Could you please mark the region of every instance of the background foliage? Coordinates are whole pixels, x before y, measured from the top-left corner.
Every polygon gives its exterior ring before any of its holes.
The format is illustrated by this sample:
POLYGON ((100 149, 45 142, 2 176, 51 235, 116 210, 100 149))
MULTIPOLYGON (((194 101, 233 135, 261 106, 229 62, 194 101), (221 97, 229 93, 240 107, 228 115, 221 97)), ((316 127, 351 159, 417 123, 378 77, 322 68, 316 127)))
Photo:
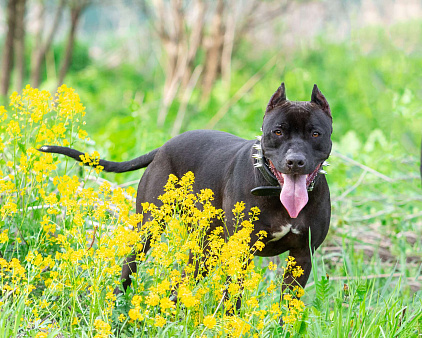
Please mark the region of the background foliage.
MULTIPOLYGON (((315 256, 313 273, 303 300, 306 306, 303 319, 292 334, 306 333, 309 337, 416 336, 422 332, 421 308, 422 204, 419 170, 420 143, 422 126, 421 111, 422 103, 420 70, 422 65, 422 21, 416 19, 394 24, 388 27, 375 25, 352 29, 347 39, 333 39, 323 32, 308 43, 299 44, 292 48, 282 48, 278 45, 258 49, 251 39, 241 39, 233 53, 229 83, 223 79, 217 79, 208 98, 203 100, 203 91, 198 87, 193 88, 181 129, 213 128, 230 132, 249 139, 258 136, 266 103, 281 81, 285 81, 288 99, 309 101, 312 87, 315 82, 329 101, 333 113, 334 129, 333 137, 334 145, 327 176, 330 185, 333 209, 331 227, 328 237, 315 256)), ((65 82, 77 91, 86 107, 85 126, 91 140, 79 146, 88 152, 98 150, 102 157, 116 161, 127 160, 160 146, 171 137, 179 109, 183 103, 181 96, 172 100, 164 125, 157 124, 163 97, 163 86, 166 76, 162 66, 164 55, 151 56, 155 50, 139 55, 136 61, 128 57, 113 65, 91 57, 89 44, 81 40, 75 46, 73 57, 65 82)), ((128 174, 100 174, 106 179, 119 184, 132 183, 135 188, 142 171, 128 174)), ((9 229, 10 245, 22 251, 19 258, 35 247, 14 240, 20 235, 4 222, 2 231, 9 229)), ((23 314, 24 303, 9 303, 2 311, 4 321, 16 310, 16 319, 23 314)), ((22 225, 33 237, 41 228, 42 218, 22 221, 22 225)), ((48 66, 40 86, 54 91, 57 82, 48 66)), ((59 61, 63 54, 64 43, 54 42, 52 59, 59 61)), ((108 36, 107 47, 111 49, 120 47, 120 39, 108 36)), ((6 160, 10 154, 2 153, 1 170, 6 173, 6 160)), ((257 267, 268 267, 268 259, 255 259, 257 267)), ((4 247, 2 255, 9 260, 16 255, 4 247)), ((275 272, 265 270, 266 281, 275 280, 275 272)), ((279 273, 285 257, 270 259, 279 266, 279 273)), ((51 336, 66 334, 64 330, 51 331, 51 336)), ((268 335, 281 334, 274 328, 268 335)), ((6 201, 2 195, 1 204, 6 201)))

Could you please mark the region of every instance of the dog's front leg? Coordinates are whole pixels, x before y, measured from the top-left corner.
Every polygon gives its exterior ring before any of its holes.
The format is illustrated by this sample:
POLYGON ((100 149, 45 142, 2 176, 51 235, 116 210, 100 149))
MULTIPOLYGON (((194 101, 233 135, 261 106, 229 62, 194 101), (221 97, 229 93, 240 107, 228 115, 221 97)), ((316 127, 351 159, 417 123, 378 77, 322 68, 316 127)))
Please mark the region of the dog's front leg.
POLYGON ((131 275, 137 271, 136 257, 136 253, 133 253, 125 259, 122 269, 120 280, 122 281, 123 291, 121 290, 119 286, 114 289, 114 294, 118 295, 126 291, 129 286, 130 286, 131 282, 131 280, 130 275, 131 275))
MULTIPOLYGON (((135 251, 127 257, 126 257, 123 265, 120 280, 122 281, 123 291, 121 290, 119 286, 114 289, 114 294, 118 295, 126 291, 129 286, 130 286, 132 281, 130 277, 133 273, 136 273, 137 269, 137 261, 136 263, 137 256, 140 252, 135 251)), ((149 250, 151 245, 151 239, 149 236, 145 242, 142 252, 146 254, 149 250)))

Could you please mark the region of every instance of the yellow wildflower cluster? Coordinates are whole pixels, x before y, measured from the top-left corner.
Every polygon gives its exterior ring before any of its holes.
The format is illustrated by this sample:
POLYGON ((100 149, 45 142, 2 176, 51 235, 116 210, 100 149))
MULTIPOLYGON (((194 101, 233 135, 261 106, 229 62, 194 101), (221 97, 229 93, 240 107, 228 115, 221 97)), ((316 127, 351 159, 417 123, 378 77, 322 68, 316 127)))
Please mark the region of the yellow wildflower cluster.
MULTIPOLYGON (((87 133, 80 128, 85 110, 74 90, 65 86, 60 87, 54 99, 50 93, 26 86, 21 95, 14 92, 10 98, 9 113, 4 106, 0 106, 0 145, 3 161, 0 170, 0 247, 2 257, 0 261, 0 293, 7 295, 11 293, 22 295, 28 308, 25 324, 28 328, 34 327, 33 323, 55 310, 58 316, 70 318, 69 326, 76 327, 83 322, 77 319, 88 307, 80 302, 80 296, 95 304, 90 315, 110 319, 117 303, 112 289, 117 285, 123 259, 132 251, 133 246, 139 247, 139 238, 136 232, 127 229, 140 221, 140 216, 134 214, 135 189, 122 189, 100 179, 93 184, 76 176, 74 166, 61 167, 59 159, 52 154, 39 153, 36 149, 45 144, 72 145, 78 138, 86 140, 87 133), (75 305, 58 309, 58 298, 75 305), (62 175, 57 175, 58 168, 63 171, 62 175), (75 316, 75 310, 81 314, 75 316)), ((97 330, 97 337, 108 336, 111 329, 97 321, 95 325, 91 322, 89 330, 97 330)), ((99 158, 99 153, 95 153, 88 158, 95 165, 99 158)), ((46 322, 40 334, 47 334, 51 328, 46 322)), ((89 175, 93 169, 88 167, 85 172, 89 175)))
POLYGON ((216 320, 214 316, 210 315, 209 315, 205 317, 203 321, 204 326, 208 328, 208 329, 212 329, 216 324, 216 320))
MULTIPOLYGON (((87 139, 87 133, 82 128, 85 109, 74 90, 65 86, 60 87, 56 96, 27 86, 21 95, 12 93, 9 110, 0 106, 0 148, 3 158, 0 170, 0 291, 4 296, 2 302, 13 302, 12 294, 24 298, 25 312, 22 328, 28 335, 46 336, 57 328, 75 337, 84 332, 91 332, 96 338, 113 336, 119 332, 127 336, 136 336, 140 330, 154 336, 173 327, 175 322, 186 323, 191 336, 199 336, 207 330, 213 335, 228 335, 234 337, 261 335, 269 323, 276 323, 281 315, 289 323, 299 319, 303 307, 299 301, 285 298, 281 307, 274 282, 268 287, 263 287, 264 275, 254 267, 253 255, 264 247, 265 232, 260 232, 252 243, 252 232, 260 211, 256 208, 246 211, 244 202, 237 203, 229 216, 213 206, 213 192, 207 188, 197 193, 193 192, 194 174, 190 172, 179 178, 171 174, 157 205, 144 202, 141 214, 134 213, 135 190, 131 188, 123 189, 99 177, 99 153, 84 154, 81 159, 87 166, 80 177, 79 168, 65 158, 46 153, 40 153, 36 149, 45 144, 69 146, 87 139), (115 295, 112 290, 120 285, 119 277, 123 259, 137 250, 138 272, 132 276, 132 285, 125 297, 115 295), (234 225, 235 233, 228 233, 226 225, 228 216, 234 225), (141 250, 150 245, 148 256, 141 250), (138 227, 138 231, 129 230, 138 227)), ((296 278, 300 275, 302 269, 289 259, 287 266, 296 278)), ((295 295, 300 298, 302 290, 294 290, 295 295)), ((273 263, 269 268, 275 270, 273 263)))
POLYGON ((3 231, 0 234, 0 244, 6 243, 9 240, 8 233, 9 230, 7 229, 3 231))
POLYGON ((286 315, 282 316, 283 321, 285 326, 291 324, 295 323, 301 316, 304 310, 305 306, 303 302, 299 299, 289 294, 287 294, 283 296, 283 301, 285 301, 285 305, 287 309, 288 310, 286 315))
POLYGON ((297 264, 293 256, 288 256, 285 260, 287 264, 285 265, 287 266, 283 267, 284 270, 283 275, 286 275, 287 273, 291 273, 294 278, 297 278, 303 275, 304 271, 301 267, 296 265, 297 264))
POLYGON ((90 166, 94 167, 97 173, 100 173, 104 168, 103 166, 99 165, 100 157, 99 153, 96 151, 95 151, 91 154, 85 153, 84 155, 80 155, 80 158, 82 162, 79 164, 82 166, 87 164, 90 166))
POLYGON ((26 270, 21 264, 19 260, 13 257, 8 263, 4 258, 0 258, 0 278, 2 282, 0 291, 1 290, 2 294, 9 292, 9 291, 18 293, 22 292, 20 287, 17 287, 25 280, 26 274, 26 270))
POLYGON ((95 338, 108 338, 111 334, 111 326, 106 322, 100 319, 96 319, 94 323, 95 331, 96 329, 97 333, 94 337, 95 338))
MULTIPOLYGON (((226 217, 222 210, 215 209, 212 204, 213 195, 210 190, 204 190, 197 194, 193 193, 194 174, 189 172, 181 178, 170 175, 163 195, 158 198, 164 203, 160 207, 149 203, 143 203, 143 222, 140 227, 140 237, 151 239, 151 260, 144 262, 141 266, 147 280, 152 277, 156 281, 142 284, 144 299, 136 294, 132 300, 133 307, 128 316, 133 320, 160 328, 172 323, 183 314, 195 317, 195 326, 202 327, 206 330, 214 330, 235 337, 250 336, 255 322, 261 331, 265 329, 264 318, 269 315, 275 322, 285 314, 293 323, 293 318, 298 318, 299 309, 289 306, 281 307, 279 301, 274 302, 270 310, 259 309, 261 300, 271 294, 276 287, 273 282, 266 292, 258 293, 259 286, 263 279, 262 274, 256 272, 253 257, 254 252, 263 248, 262 240, 266 235, 265 231, 260 233, 255 243, 250 242, 254 223, 259 214, 259 209, 253 208, 248 212, 249 220, 244 220, 245 204, 239 201, 231 211, 236 230, 232 235, 225 232, 226 217), (224 308, 224 310, 211 315, 204 311, 203 303, 211 310, 224 308), (240 297, 242 297, 242 308, 236 307, 240 297), (177 298, 177 303, 173 302, 172 297, 177 298)), ((288 258, 288 267, 299 271, 293 259, 288 258)), ((271 263, 269 268, 275 270, 277 265, 271 263)), ((137 278, 142 273, 138 271, 137 278)), ((278 298, 275 294, 270 297, 278 298)))

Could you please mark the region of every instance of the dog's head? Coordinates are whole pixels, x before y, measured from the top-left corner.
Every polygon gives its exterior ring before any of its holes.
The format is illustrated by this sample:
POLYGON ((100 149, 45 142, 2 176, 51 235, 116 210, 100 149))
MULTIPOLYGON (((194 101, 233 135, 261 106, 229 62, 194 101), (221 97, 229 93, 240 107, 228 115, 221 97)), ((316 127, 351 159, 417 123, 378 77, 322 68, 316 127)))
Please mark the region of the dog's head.
POLYGON ((280 199, 291 217, 295 218, 306 204, 308 200, 308 194, 307 189, 316 177, 323 163, 329 156, 331 149, 332 118, 329 104, 316 85, 314 85, 310 101, 297 102, 287 100, 283 82, 270 99, 266 109, 262 129, 263 133, 261 142, 263 154, 269 164, 271 169, 282 187, 280 199))

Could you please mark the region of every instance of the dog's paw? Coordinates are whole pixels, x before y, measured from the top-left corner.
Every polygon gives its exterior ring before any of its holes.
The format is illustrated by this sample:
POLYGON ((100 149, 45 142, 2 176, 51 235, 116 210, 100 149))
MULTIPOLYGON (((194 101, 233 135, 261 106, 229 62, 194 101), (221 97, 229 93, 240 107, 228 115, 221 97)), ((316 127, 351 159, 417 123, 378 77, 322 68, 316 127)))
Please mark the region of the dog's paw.
POLYGON ((125 292, 121 290, 120 287, 116 287, 113 292, 114 296, 115 294, 116 296, 124 293, 125 292))

